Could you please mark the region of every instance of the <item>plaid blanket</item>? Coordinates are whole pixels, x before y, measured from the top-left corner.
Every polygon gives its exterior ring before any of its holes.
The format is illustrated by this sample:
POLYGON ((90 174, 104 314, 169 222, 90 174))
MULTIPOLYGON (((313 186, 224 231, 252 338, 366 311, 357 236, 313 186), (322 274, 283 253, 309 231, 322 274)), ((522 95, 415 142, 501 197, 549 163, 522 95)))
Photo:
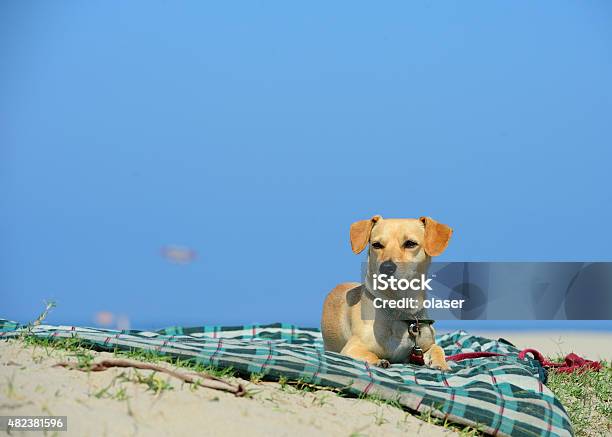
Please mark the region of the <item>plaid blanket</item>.
MULTIPOLYGON (((82 327, 42 325, 29 328, 30 334, 39 337, 62 338, 78 337, 85 343, 102 350, 146 350, 183 359, 191 359, 206 366, 231 367, 241 374, 262 373, 269 379, 287 378, 340 389, 356 395, 376 395, 382 398, 396 401, 408 409, 461 424, 474 426, 489 434, 504 436, 572 436, 573 432, 566 412, 560 402, 546 386, 546 372, 538 362, 529 358, 520 361, 517 348, 503 340, 494 340, 473 336, 461 331, 438 336, 437 341, 449 355, 465 352, 487 351, 506 354, 502 356, 464 360, 451 364, 452 370, 446 373, 420 366, 395 364, 386 369, 373 367, 364 362, 323 350, 321 335, 318 329, 301 328, 286 324, 265 325, 181 327, 171 327, 154 332, 133 330, 119 331, 82 327)), ((0 338, 10 338, 19 336, 24 326, 0 318, 0 338)))

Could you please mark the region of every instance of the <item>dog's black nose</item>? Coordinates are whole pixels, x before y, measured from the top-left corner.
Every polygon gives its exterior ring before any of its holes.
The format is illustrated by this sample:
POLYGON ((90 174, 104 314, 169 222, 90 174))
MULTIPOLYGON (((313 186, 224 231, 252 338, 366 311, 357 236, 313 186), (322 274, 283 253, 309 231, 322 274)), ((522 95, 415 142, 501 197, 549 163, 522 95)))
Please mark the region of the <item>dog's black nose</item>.
POLYGON ((389 276, 394 274, 393 273, 397 270, 397 266, 393 261, 387 260, 382 263, 379 267, 379 271, 381 274, 385 274, 389 276))

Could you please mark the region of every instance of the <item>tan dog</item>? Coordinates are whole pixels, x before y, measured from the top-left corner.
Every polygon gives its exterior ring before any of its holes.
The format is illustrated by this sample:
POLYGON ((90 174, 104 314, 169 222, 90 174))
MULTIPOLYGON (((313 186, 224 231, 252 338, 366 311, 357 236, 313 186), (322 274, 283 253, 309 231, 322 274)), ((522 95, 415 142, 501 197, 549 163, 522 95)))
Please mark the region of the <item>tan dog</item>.
MULTIPOLYGON (((380 216, 375 216, 370 219, 352 223, 350 230, 350 239, 353 252, 357 254, 363 251, 369 243, 368 270, 365 283, 343 283, 334 288, 327 296, 324 303, 321 326, 325 349, 343 354, 382 367, 388 367, 389 363, 407 363, 414 351, 423 351, 425 364, 445 371, 449 369, 442 348, 435 344, 435 332, 430 323, 418 323, 419 315, 417 310, 402 310, 405 317, 400 319, 388 309, 374 308, 371 278, 373 273, 387 273, 410 279, 426 273, 432 257, 439 255, 446 249, 452 233, 451 228, 428 217, 416 219, 384 219, 380 216)), ((416 293, 421 302, 425 297, 425 291, 416 293)))

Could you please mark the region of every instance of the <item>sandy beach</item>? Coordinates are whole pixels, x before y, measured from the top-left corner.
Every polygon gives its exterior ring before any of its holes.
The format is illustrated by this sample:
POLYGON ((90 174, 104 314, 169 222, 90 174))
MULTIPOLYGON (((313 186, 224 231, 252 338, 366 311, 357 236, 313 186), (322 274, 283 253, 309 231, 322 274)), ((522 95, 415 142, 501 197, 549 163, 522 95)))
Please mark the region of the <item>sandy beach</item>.
MULTIPOLYGON (((28 346, 16 341, 1 341, 0 346, 0 415, 68 415, 68 431, 56 435, 87 436, 183 435, 191 434, 204 435, 325 435, 343 436, 422 435, 428 436, 455 435, 455 431, 428 423, 396 407, 363 399, 345 398, 326 390, 308 392, 274 382, 252 382, 231 377, 228 381, 244 383, 252 396, 241 397, 211 389, 192 386, 165 374, 144 370, 114 368, 101 372, 85 372, 52 366, 63 360, 77 361, 73 352, 50 348, 28 346)), ((482 334, 492 338, 503 337, 522 347, 532 347, 552 356, 573 351, 592 359, 610 358, 612 334, 567 332, 528 333, 524 332, 487 332, 482 334)), ((92 352, 95 361, 105 358, 113 358, 112 354, 92 352)), ((34 435, 38 433, 13 432, 12 435, 34 435)))
MULTIPOLYGON (((100 372, 84 372, 51 366, 62 360, 71 359, 70 352, 49 349, 26 347, 14 341, 1 341, 0 346, 0 415, 62 415, 68 417, 68 431, 56 434, 73 436, 225 435, 276 436, 313 435, 345 436, 354 435, 382 436, 419 435, 436 436, 453 435, 453 432, 425 422, 395 407, 355 398, 343 398, 330 391, 323 390, 308 392, 271 382, 254 383, 236 378, 228 380, 244 383, 253 396, 237 397, 231 394, 201 387, 197 388, 164 374, 157 374, 166 388, 157 393, 146 384, 136 382, 139 376, 141 381, 152 375, 153 371, 115 368, 100 372)), ((95 359, 112 358, 112 353, 94 353, 95 359)), ((12 432, 11 435, 42 435, 42 433, 12 432)))
POLYGON ((472 334, 494 339, 503 338, 509 341, 520 349, 531 348, 539 351, 548 357, 557 358, 573 352, 584 358, 592 360, 612 360, 612 333, 608 332, 591 331, 478 331, 470 331, 472 334))

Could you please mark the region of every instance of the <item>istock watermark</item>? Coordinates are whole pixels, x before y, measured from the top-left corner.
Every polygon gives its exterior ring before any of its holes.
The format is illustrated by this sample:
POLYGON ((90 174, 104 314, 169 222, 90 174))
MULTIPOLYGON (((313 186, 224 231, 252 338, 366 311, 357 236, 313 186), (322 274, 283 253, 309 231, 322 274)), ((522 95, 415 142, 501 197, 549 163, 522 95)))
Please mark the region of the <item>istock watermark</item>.
MULTIPOLYGON (((418 311, 424 309, 458 309, 463 307, 465 299, 439 299, 434 297, 425 299, 414 297, 398 297, 392 298, 376 297, 375 294, 372 301, 374 308, 380 309, 408 309, 418 311)), ((434 291, 430 285, 433 278, 427 278, 423 273, 418 277, 410 279, 404 278, 397 278, 393 275, 381 274, 374 274, 372 277, 372 292, 383 291, 434 291)))
POLYGON ((378 309, 411 309, 415 310, 426 309, 458 309, 462 308, 465 301, 465 299, 456 300, 431 298, 420 301, 420 300, 413 298, 385 299, 376 296, 373 300, 374 307, 378 309))
POLYGON ((385 266, 364 263, 362 270, 362 284, 363 296, 371 301, 375 311, 362 314, 362 318, 371 320, 380 315, 404 320, 413 319, 418 316, 438 320, 612 320, 612 262, 457 262, 441 263, 435 262, 425 267, 408 263, 393 263, 393 274, 383 271, 385 266))
POLYGON ((404 291, 408 290, 419 291, 432 290, 431 286, 429 285, 433 278, 428 278, 426 279, 424 274, 422 274, 417 278, 408 279, 404 278, 396 278, 395 276, 384 274, 373 274, 373 290, 377 290, 384 291, 389 289, 396 291, 404 291))

